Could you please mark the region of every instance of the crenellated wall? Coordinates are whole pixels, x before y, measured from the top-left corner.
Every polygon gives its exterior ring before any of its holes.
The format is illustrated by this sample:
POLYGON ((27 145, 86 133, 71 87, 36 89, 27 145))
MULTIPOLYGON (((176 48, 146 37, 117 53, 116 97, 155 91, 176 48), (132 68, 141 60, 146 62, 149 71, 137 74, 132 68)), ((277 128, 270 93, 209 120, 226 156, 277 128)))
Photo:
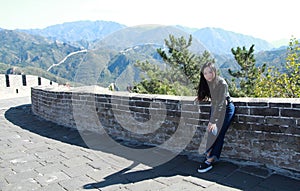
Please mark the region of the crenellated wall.
POLYGON ((17 96, 30 96, 31 92, 31 87, 42 85, 44 86, 47 85, 57 86, 58 84, 47 79, 38 76, 28 75, 22 75, 4 74, 0 74, 0 98, 12 97, 17 96))
MULTIPOLYGON (((38 87, 32 88, 32 109, 33 113, 45 119, 67 127, 107 134, 115 139, 139 142, 149 145, 160 145, 171 140, 168 149, 178 152, 184 144, 184 150, 180 153, 193 157, 199 156, 202 147, 209 115, 210 107, 209 103, 194 104, 194 97, 183 97, 159 95, 146 95, 123 92, 113 92, 94 86, 75 88, 59 87, 54 88, 44 87, 38 87)), ((300 99, 252 98, 234 98, 236 113, 233 123, 226 135, 222 157, 233 159, 242 159, 300 172, 300 99)))

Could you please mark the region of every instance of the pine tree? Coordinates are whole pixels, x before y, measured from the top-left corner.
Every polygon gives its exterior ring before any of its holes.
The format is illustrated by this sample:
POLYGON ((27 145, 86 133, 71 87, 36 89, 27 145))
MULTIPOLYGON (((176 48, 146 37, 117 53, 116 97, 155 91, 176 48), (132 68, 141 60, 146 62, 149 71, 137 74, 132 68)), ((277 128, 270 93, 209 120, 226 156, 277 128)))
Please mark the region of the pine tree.
POLYGON ((148 62, 137 62, 136 65, 138 67, 147 74, 147 77, 143 77, 142 82, 135 85, 134 88, 134 92, 140 93, 161 94, 184 95, 195 95, 196 90, 198 86, 200 75, 200 71, 201 67, 205 62, 209 61, 214 62, 214 59, 212 59, 207 51, 204 51, 202 55, 197 55, 191 52, 190 52, 189 48, 192 43, 192 36, 190 35, 188 42, 184 37, 176 38, 172 35, 169 35, 169 40, 165 39, 166 49, 157 49, 158 54, 161 56, 166 65, 164 68, 159 67, 148 62))
POLYGON ((234 56, 235 59, 239 65, 241 69, 238 71, 233 72, 231 69, 228 70, 229 74, 234 77, 231 84, 230 85, 230 90, 232 95, 241 97, 245 96, 249 96, 250 97, 255 95, 254 88, 256 84, 257 80, 259 80, 261 75, 265 70, 266 66, 265 64, 260 68, 255 65, 256 59, 255 61, 254 52, 254 44, 247 50, 244 45, 242 48, 238 47, 236 49, 232 48, 231 51, 234 56), (239 86, 236 85, 236 82, 239 82, 239 86))

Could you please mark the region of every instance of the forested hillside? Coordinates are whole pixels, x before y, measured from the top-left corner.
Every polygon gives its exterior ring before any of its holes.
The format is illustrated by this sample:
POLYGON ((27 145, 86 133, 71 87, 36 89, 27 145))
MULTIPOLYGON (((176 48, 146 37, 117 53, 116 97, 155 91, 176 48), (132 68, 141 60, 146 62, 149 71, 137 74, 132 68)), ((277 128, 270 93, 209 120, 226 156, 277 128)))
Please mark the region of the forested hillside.
POLYGON ((229 78, 228 69, 236 69, 240 68, 227 48, 235 48, 243 43, 251 44, 255 44, 255 54, 257 58, 257 65, 259 66, 266 62, 268 65, 281 69, 286 57, 286 49, 276 50, 269 50, 271 47, 265 41, 244 35, 218 29, 189 30, 184 27, 174 26, 149 25, 132 27, 126 27, 117 23, 83 21, 51 26, 44 29, 34 30, 0 30, 0 54, 1 72, 5 73, 8 68, 15 66, 19 67, 26 73, 41 75, 53 78, 60 79, 60 81, 79 82, 83 85, 88 85, 97 84, 105 87, 111 83, 116 83, 120 90, 125 90, 127 86, 132 84, 141 80, 140 71, 134 64, 138 61, 148 61, 153 64, 160 65, 164 64, 161 57, 157 54, 157 48, 166 48, 165 41, 171 35, 188 39, 192 32, 192 44, 189 48, 193 53, 198 54, 208 51, 214 57, 223 77, 229 78), (227 49, 226 53, 223 52, 227 49))

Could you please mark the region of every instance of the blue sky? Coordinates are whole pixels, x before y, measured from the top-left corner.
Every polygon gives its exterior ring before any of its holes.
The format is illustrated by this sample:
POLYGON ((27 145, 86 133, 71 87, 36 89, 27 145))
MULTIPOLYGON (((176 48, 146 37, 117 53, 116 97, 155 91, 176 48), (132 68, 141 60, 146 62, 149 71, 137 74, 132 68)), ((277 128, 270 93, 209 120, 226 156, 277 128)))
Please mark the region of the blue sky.
POLYGON ((48 26, 68 22, 83 20, 94 20, 114 21, 128 26, 132 26, 145 24, 180 25, 194 28, 215 27, 264 39, 270 41, 274 41, 282 39, 289 39, 293 36, 300 39, 299 18, 299 8, 297 0, 275 0, 271 1, 267 0, 252 0, 250 1, 236 0, 139 0, 0 0, 1 5, 0 10, 0 28, 9 29, 17 29, 44 28, 48 26))

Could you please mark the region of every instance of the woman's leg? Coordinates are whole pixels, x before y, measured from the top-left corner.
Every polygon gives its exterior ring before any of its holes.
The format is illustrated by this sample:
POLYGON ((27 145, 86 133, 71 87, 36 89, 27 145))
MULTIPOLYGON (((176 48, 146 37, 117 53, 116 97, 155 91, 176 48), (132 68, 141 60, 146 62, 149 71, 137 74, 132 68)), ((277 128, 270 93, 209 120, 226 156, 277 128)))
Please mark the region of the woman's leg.
POLYGON ((213 162, 213 160, 221 158, 220 157, 221 153, 224 142, 225 135, 231 123, 234 116, 235 108, 234 104, 233 103, 229 103, 226 107, 226 111, 224 121, 221 129, 218 136, 213 145, 211 148, 210 156, 208 157, 208 161, 211 162, 213 162))

